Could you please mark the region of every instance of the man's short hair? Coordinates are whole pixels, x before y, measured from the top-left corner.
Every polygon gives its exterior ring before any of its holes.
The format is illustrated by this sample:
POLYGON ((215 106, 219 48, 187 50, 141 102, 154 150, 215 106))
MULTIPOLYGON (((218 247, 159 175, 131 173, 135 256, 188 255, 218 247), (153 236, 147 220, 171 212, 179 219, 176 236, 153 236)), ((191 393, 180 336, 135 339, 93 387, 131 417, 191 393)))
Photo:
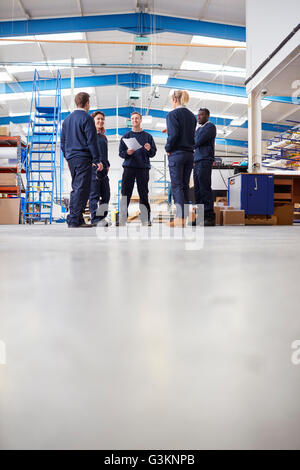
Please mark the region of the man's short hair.
POLYGON ((88 101, 89 103, 90 96, 88 93, 84 92, 79 92, 75 97, 75 103, 77 107, 84 108, 87 103, 88 101))
POLYGON ((104 112, 100 111, 96 111, 92 113, 91 116, 91 117, 95 118, 96 116, 100 114, 101 115, 102 115, 104 119, 105 117, 105 116, 104 112))
POLYGON ((210 115, 210 111, 206 108, 200 108, 198 112, 199 114, 200 111, 204 111, 207 116, 209 117, 210 115))
POLYGON ((142 119, 142 116, 139 112, 135 111, 131 113, 130 117, 134 115, 135 114, 139 115, 142 119))

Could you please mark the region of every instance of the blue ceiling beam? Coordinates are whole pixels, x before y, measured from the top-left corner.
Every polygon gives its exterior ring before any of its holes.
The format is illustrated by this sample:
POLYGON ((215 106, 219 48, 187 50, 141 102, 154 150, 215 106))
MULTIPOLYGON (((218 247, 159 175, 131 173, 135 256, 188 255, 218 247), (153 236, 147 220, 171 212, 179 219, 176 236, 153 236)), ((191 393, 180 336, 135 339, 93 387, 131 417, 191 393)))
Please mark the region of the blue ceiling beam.
POLYGON ((58 18, 32 19, 17 21, 6 21, 0 22, 0 37, 22 36, 31 35, 52 34, 76 32, 106 31, 117 30, 134 34, 148 34, 166 32, 189 35, 198 35, 246 42, 246 27, 238 26, 196 20, 144 13, 130 13, 128 14, 122 14, 102 15, 58 18))
POLYGON ((183 89, 191 91, 199 91, 209 93, 214 93, 233 96, 247 98, 246 88, 242 86, 237 86, 207 82, 177 78, 169 78, 165 85, 160 85, 160 87, 174 88, 179 89, 183 89))
POLYGON ((300 103, 300 97, 281 96, 266 96, 266 98, 264 98, 273 102, 283 103, 288 104, 294 104, 299 105, 300 103))
MULTIPOLYGON (((79 77, 75 77, 74 86, 77 88, 112 86, 118 85, 130 88, 139 88, 151 86, 151 75, 132 73, 126 73, 124 74, 98 75, 79 77)), ((246 88, 242 86, 238 86, 177 78, 169 78, 165 85, 160 85, 161 88, 175 89, 184 89, 189 91, 193 91, 225 95, 235 97, 247 98, 246 88)), ((4 83, 0 84, 0 94, 9 93, 32 92, 33 87, 33 81, 21 81, 16 84, 12 83, 4 83)), ((271 101, 287 103, 300 104, 300 98, 268 96, 262 99, 271 101)), ((40 82, 40 91, 56 90, 56 79, 42 79, 40 82)), ((69 89, 71 86, 70 78, 62 78, 61 83, 62 89, 69 89)))
MULTIPOLYGON (((0 117, 0 125, 7 125, 11 122, 15 124, 27 124, 29 120, 29 114, 25 114, 20 116, 4 116, 0 117)), ((278 124, 274 124, 262 122, 262 130, 275 133, 279 133, 284 132, 290 129, 290 126, 278 124)), ((118 109, 118 114, 120 117, 129 118, 131 113, 134 111, 137 111, 143 115, 145 115, 147 110, 146 108, 134 107, 122 107, 118 109)), ((232 120, 228 119, 211 116, 210 119, 211 122, 218 126, 225 126, 238 127, 248 129, 248 122, 246 121, 242 126, 236 126, 231 124, 232 120)), ((165 119, 168 113, 165 111, 157 109, 149 109, 149 115, 155 118, 165 119)), ((116 116, 117 112, 116 108, 101 108, 104 112, 107 117, 116 116)), ((63 121, 69 114, 69 112, 63 112, 61 115, 63 121)), ((91 109, 90 112, 91 113, 98 110, 96 109, 91 109)))

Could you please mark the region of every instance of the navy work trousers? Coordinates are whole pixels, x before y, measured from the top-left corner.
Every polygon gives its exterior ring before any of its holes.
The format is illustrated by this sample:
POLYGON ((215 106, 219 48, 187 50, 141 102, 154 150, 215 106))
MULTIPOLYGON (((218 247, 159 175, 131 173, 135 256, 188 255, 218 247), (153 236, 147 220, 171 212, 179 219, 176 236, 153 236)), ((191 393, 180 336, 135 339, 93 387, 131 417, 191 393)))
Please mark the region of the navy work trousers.
POLYGON ((72 180, 72 190, 70 196, 69 214, 67 217, 67 224, 73 226, 78 226, 85 222, 82 215, 85 210, 87 202, 89 197, 91 181, 92 163, 91 159, 79 157, 72 157, 68 162, 72 180))
POLYGON ((194 182, 195 200, 196 204, 204 204, 204 218, 206 219, 215 220, 215 215, 213 205, 213 195, 211 185, 211 176, 212 172, 213 160, 201 160, 194 163, 194 182))
POLYGON ((148 194, 149 172, 150 170, 146 168, 134 168, 124 167, 122 179, 122 183, 121 192, 122 196, 120 206, 120 221, 124 223, 127 219, 128 213, 128 208, 132 194, 135 180, 136 180, 137 184, 137 188, 140 200, 140 217, 143 223, 144 222, 150 221, 151 214, 151 210, 149 202, 148 194))
POLYGON ((110 198, 110 189, 109 178, 107 174, 107 169, 104 168, 101 172, 96 170, 98 169, 94 168, 92 170, 92 176, 90 193, 89 200, 89 207, 91 215, 91 223, 104 219, 108 213, 108 206, 110 198), (98 205, 99 202, 100 215, 96 216, 98 205))
POLYGON ((189 186, 190 176, 192 171, 193 165, 193 152, 177 151, 170 154, 168 160, 170 177, 171 179, 171 184, 174 201, 176 205, 176 217, 183 218, 188 217, 188 209, 187 205, 189 204, 189 186))

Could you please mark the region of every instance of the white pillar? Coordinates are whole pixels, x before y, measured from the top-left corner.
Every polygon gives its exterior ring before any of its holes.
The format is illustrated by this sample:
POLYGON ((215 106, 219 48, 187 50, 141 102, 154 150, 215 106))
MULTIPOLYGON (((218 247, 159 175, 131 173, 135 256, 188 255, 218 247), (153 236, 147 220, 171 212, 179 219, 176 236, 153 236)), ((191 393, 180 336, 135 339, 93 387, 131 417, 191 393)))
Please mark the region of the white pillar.
POLYGON ((257 172, 261 171, 262 152, 261 149, 262 142, 261 119, 261 96, 260 92, 255 91, 251 91, 248 97, 248 172, 257 172))
POLYGON ((71 74, 70 78, 71 90, 71 98, 70 107, 71 113, 75 108, 75 104, 74 100, 75 96, 74 91, 74 57, 71 57, 71 74))

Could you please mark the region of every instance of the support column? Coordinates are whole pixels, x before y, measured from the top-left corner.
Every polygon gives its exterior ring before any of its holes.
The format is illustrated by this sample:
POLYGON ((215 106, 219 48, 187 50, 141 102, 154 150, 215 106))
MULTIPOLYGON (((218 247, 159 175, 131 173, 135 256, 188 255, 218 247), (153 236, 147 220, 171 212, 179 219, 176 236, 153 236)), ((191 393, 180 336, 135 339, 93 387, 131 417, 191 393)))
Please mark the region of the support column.
POLYGON ((260 92, 255 91, 251 91, 248 97, 248 172, 257 172, 261 171, 262 153, 262 142, 261 119, 261 96, 260 92))

